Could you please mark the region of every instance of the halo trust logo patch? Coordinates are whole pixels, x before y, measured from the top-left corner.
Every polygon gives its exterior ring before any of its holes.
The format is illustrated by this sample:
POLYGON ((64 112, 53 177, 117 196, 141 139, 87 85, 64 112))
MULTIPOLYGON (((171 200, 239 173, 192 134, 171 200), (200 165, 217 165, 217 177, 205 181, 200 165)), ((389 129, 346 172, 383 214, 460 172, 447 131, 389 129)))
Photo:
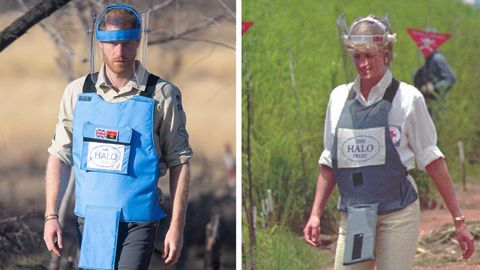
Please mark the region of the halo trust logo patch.
POLYGON ((120 158, 120 151, 119 151, 113 147, 104 145, 105 146, 99 146, 95 147, 92 149, 91 158, 92 162, 96 165, 100 167, 106 168, 110 168, 112 167, 119 162, 120 158))
POLYGON ((344 157, 351 161, 358 162, 362 162, 367 161, 371 159, 376 156, 380 149, 380 145, 379 141, 375 138, 371 136, 366 136, 362 135, 349 139, 344 142, 342 146, 342 150, 344 157))
POLYGON ((338 168, 355 168, 367 166, 384 165, 386 158, 386 151, 385 138, 386 132, 385 127, 374 127, 376 128, 360 129, 339 128, 337 136, 338 144, 337 150, 338 164, 338 168))
POLYGON ((88 152, 87 167, 92 168, 110 170, 121 171, 122 167, 125 149, 124 150, 124 145, 90 142, 88 146, 88 152))

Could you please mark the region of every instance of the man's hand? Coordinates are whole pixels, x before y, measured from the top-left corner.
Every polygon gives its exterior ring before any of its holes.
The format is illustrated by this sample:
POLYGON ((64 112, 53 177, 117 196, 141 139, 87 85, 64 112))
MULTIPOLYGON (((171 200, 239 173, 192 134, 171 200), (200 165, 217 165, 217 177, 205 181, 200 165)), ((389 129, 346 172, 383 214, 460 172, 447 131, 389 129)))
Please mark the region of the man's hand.
POLYGON ((320 245, 320 220, 319 216, 311 215, 303 231, 304 233, 304 240, 309 244, 315 247, 319 247, 320 245))
POLYGON ((44 241, 46 245, 48 250, 58 256, 60 256, 60 252, 63 247, 62 240, 62 233, 60 225, 57 219, 50 219, 45 222, 44 229, 44 241))
POLYGON ((163 256, 165 264, 168 266, 175 264, 179 259, 183 243, 183 231, 187 206, 189 186, 190 177, 189 168, 189 163, 187 162, 170 168, 170 192, 173 204, 172 211, 172 222, 164 240, 164 249, 163 256))
POLYGON ((420 90, 426 95, 428 96, 433 95, 434 91, 434 87, 432 83, 428 82, 428 83, 422 86, 420 90))
POLYGON ((455 235, 462 251, 463 259, 468 259, 473 255, 474 251, 474 239, 472 235, 466 226, 464 222, 462 222, 457 225, 456 223, 455 230, 455 235))
POLYGON ((47 165, 46 174, 46 209, 45 207, 46 220, 44 226, 44 241, 49 251, 53 252, 55 255, 60 256, 60 251, 63 247, 62 240, 62 231, 58 219, 58 211, 59 205, 62 200, 66 187, 67 187, 71 169, 71 166, 67 165, 54 155, 50 155, 47 165))
POLYGON ((183 230, 178 230, 180 229, 170 227, 166 235, 164 242, 164 246, 163 257, 165 265, 170 266, 176 263, 178 260, 180 256, 181 251, 183 244, 183 230))

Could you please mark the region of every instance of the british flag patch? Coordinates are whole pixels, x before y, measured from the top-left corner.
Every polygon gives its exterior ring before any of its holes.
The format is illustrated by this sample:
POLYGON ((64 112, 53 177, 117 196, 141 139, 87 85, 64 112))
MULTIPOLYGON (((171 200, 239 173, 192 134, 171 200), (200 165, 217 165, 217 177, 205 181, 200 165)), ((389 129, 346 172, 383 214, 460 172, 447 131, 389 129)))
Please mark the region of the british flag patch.
POLYGON ((99 139, 101 139, 113 141, 117 141, 118 139, 118 131, 114 130, 109 130, 101 128, 96 128, 95 133, 95 137, 99 139))
POLYGON ((96 138, 105 139, 107 134, 107 131, 105 129, 97 128, 96 128, 95 132, 95 136, 96 138))

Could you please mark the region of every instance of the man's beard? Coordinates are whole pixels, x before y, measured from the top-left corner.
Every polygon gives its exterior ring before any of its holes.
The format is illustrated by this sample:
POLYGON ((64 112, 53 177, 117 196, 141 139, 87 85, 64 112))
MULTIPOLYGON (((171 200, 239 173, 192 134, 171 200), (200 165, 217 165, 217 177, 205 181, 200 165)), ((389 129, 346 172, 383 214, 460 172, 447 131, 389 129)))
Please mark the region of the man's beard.
POLYGON ((124 58, 116 58, 109 61, 106 62, 106 63, 109 69, 113 72, 119 75, 126 75, 133 72, 134 70, 134 60, 128 60, 124 58), (123 63, 119 63, 116 61, 123 61, 123 63))

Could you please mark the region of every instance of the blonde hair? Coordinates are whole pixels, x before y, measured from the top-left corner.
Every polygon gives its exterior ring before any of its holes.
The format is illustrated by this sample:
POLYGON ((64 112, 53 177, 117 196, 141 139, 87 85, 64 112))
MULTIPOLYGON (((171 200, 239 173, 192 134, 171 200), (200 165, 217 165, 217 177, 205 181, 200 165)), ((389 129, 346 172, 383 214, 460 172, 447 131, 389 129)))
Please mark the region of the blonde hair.
POLYGON ((345 39, 344 43, 346 50, 352 54, 357 51, 378 51, 387 53, 388 63, 393 59, 393 44, 396 40, 396 35, 392 33, 388 20, 376 16, 370 15, 366 17, 356 19, 352 24, 349 32, 345 39), (366 37, 367 35, 368 39, 362 39, 362 37, 366 37))

